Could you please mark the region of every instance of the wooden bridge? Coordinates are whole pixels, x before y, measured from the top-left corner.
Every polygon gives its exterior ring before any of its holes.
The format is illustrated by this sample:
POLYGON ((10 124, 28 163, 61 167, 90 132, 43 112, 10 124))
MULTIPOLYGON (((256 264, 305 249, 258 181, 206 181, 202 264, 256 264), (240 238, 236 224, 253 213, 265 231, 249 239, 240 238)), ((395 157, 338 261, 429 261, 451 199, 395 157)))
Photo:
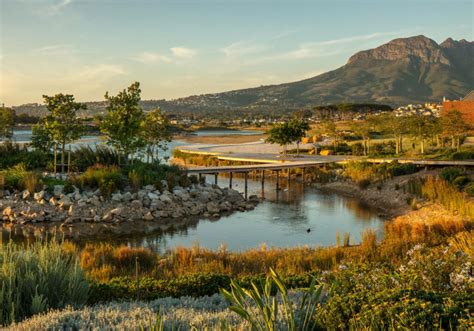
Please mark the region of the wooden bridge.
POLYGON ((248 174, 252 172, 260 172, 262 192, 265 184, 265 172, 274 172, 276 175, 276 189, 279 190, 280 186, 280 172, 287 170, 287 179, 289 185, 291 178, 291 169, 300 169, 302 179, 305 174, 305 169, 324 166, 333 163, 346 163, 352 160, 364 160, 371 163, 387 163, 396 161, 399 163, 410 163, 421 167, 446 166, 451 166, 474 167, 474 160, 464 160, 460 161, 440 160, 414 159, 374 158, 363 159, 359 157, 343 156, 314 156, 310 157, 294 158, 287 160, 263 158, 256 156, 250 157, 223 155, 214 155, 220 160, 256 163, 258 164, 239 165, 187 168, 186 170, 189 175, 198 175, 201 181, 202 175, 214 175, 214 183, 218 185, 218 174, 229 174, 229 187, 232 188, 233 174, 239 173, 244 175, 244 193, 246 199, 248 192, 248 174))

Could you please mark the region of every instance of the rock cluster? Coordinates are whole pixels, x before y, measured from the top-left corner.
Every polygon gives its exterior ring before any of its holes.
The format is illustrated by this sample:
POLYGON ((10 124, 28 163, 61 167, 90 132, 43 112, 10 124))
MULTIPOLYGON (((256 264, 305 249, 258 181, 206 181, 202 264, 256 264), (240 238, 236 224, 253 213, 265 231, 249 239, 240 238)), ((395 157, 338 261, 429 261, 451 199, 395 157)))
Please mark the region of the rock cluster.
POLYGON ((222 189, 214 185, 192 185, 188 187, 174 187, 171 191, 166 188, 161 192, 151 185, 144 187, 137 192, 114 192, 108 200, 102 196, 99 190, 81 192, 77 188, 71 194, 63 192, 64 186, 56 185, 52 193, 42 191, 31 194, 27 191, 12 193, 5 191, 0 202, 0 212, 3 222, 19 224, 38 223, 53 223, 65 225, 80 222, 103 223, 119 223, 140 220, 152 222, 173 222, 173 220, 188 217, 211 217, 216 218, 223 214, 235 211, 244 211, 253 209, 258 202, 258 197, 252 196, 247 200, 236 190, 226 188, 222 189))

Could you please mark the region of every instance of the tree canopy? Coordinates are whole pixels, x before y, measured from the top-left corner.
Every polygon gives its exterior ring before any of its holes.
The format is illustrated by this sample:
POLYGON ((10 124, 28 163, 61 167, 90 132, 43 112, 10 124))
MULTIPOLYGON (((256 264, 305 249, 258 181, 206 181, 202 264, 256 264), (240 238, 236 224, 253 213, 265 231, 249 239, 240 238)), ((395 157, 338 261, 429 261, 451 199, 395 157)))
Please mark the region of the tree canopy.
POLYGON ((12 109, 4 107, 0 108, 0 138, 4 138, 11 139, 13 136, 13 128, 15 121, 15 111, 12 109))

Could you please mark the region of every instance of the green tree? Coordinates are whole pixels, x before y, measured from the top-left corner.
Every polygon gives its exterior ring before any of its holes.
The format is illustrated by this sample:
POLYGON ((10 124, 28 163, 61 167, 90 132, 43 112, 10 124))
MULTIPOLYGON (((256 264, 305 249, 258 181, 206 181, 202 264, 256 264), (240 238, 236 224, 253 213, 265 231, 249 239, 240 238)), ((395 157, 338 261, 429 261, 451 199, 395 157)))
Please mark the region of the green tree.
POLYGON ((303 119, 291 119, 288 124, 291 129, 293 132, 293 142, 296 142, 297 146, 297 155, 299 155, 299 146, 301 139, 305 136, 307 131, 310 130, 310 126, 309 126, 308 122, 303 119))
POLYGON ((458 152, 460 148, 460 143, 461 137, 465 136, 470 128, 469 124, 465 121, 463 117, 461 112, 457 110, 450 110, 442 115, 441 122, 442 131, 445 136, 451 138, 451 142, 452 148, 457 148, 458 152))
POLYGON ((158 108, 146 113, 142 126, 141 133, 146 143, 146 152, 148 161, 150 158, 153 163, 158 155, 158 149, 166 150, 168 144, 171 140, 170 124, 165 114, 163 114, 159 108, 158 108))
POLYGON ((435 119, 431 116, 426 116, 419 114, 410 117, 408 121, 408 126, 410 133, 414 139, 418 140, 420 144, 420 150, 421 154, 425 154, 425 144, 426 140, 430 138, 433 134, 435 127, 435 119))
POLYGON ((45 128, 45 126, 43 120, 40 121, 40 122, 34 125, 33 124, 32 131, 31 146, 36 150, 38 150, 46 152, 50 151, 54 146, 54 142, 45 128))
POLYGON ((15 122, 15 112, 13 109, 7 108, 3 106, 0 110, 0 138, 12 139, 13 135, 13 129, 15 122))
POLYGON ((371 128, 370 124, 366 121, 359 121, 355 122, 355 121, 351 123, 351 128, 354 133, 362 138, 363 153, 365 156, 369 153, 370 145, 370 136, 371 128))
POLYGON ((387 113, 380 116, 380 128, 383 132, 388 134, 394 137, 395 141, 396 153, 397 155, 403 152, 403 138, 408 132, 407 121, 407 117, 398 117, 394 115, 396 114, 391 113, 387 113))
POLYGON ((287 145, 295 141, 295 133, 294 129, 290 126, 288 122, 283 123, 275 125, 267 131, 268 137, 265 141, 272 144, 278 144, 283 147, 284 155, 285 157, 287 154, 287 145))
POLYGON ((339 140, 339 135, 335 122, 329 119, 322 121, 321 124, 320 131, 327 136, 333 140, 333 146, 336 151, 339 140))
POLYGON ((45 105, 49 113, 38 126, 42 126, 41 129, 36 128, 33 134, 39 134, 43 137, 33 137, 33 139, 40 140, 48 140, 61 146, 61 171, 64 172, 65 168, 65 145, 71 143, 80 138, 84 130, 81 120, 77 117, 77 112, 82 109, 86 109, 86 104, 75 102, 74 96, 60 93, 53 96, 43 95, 45 105))
POLYGON ((144 113, 139 104, 141 91, 139 82, 135 82, 130 86, 117 94, 117 96, 110 96, 107 91, 104 98, 108 101, 107 112, 100 124, 100 130, 107 138, 107 143, 117 150, 119 155, 123 155, 125 159, 125 163, 128 163, 129 155, 135 152, 139 149, 145 146, 145 142, 140 132, 142 128, 142 122, 144 118, 144 113))

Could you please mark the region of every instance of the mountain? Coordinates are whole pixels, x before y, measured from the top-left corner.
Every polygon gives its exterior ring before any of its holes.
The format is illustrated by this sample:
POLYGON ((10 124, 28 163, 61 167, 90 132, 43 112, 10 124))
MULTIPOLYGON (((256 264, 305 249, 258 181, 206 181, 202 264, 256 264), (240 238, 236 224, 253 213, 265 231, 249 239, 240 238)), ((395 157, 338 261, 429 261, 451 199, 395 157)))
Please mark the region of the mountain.
POLYGON ((335 70, 304 80, 277 85, 264 86, 219 93, 198 95, 173 100, 143 101, 142 106, 147 109, 159 106, 167 112, 212 113, 226 113, 230 111, 249 112, 280 112, 334 103, 381 103, 396 105, 411 103, 440 102, 443 98, 458 99, 474 88, 474 43, 463 39, 458 41, 449 38, 439 44, 423 35, 396 39, 373 49, 361 51, 351 56, 345 65, 335 70))

